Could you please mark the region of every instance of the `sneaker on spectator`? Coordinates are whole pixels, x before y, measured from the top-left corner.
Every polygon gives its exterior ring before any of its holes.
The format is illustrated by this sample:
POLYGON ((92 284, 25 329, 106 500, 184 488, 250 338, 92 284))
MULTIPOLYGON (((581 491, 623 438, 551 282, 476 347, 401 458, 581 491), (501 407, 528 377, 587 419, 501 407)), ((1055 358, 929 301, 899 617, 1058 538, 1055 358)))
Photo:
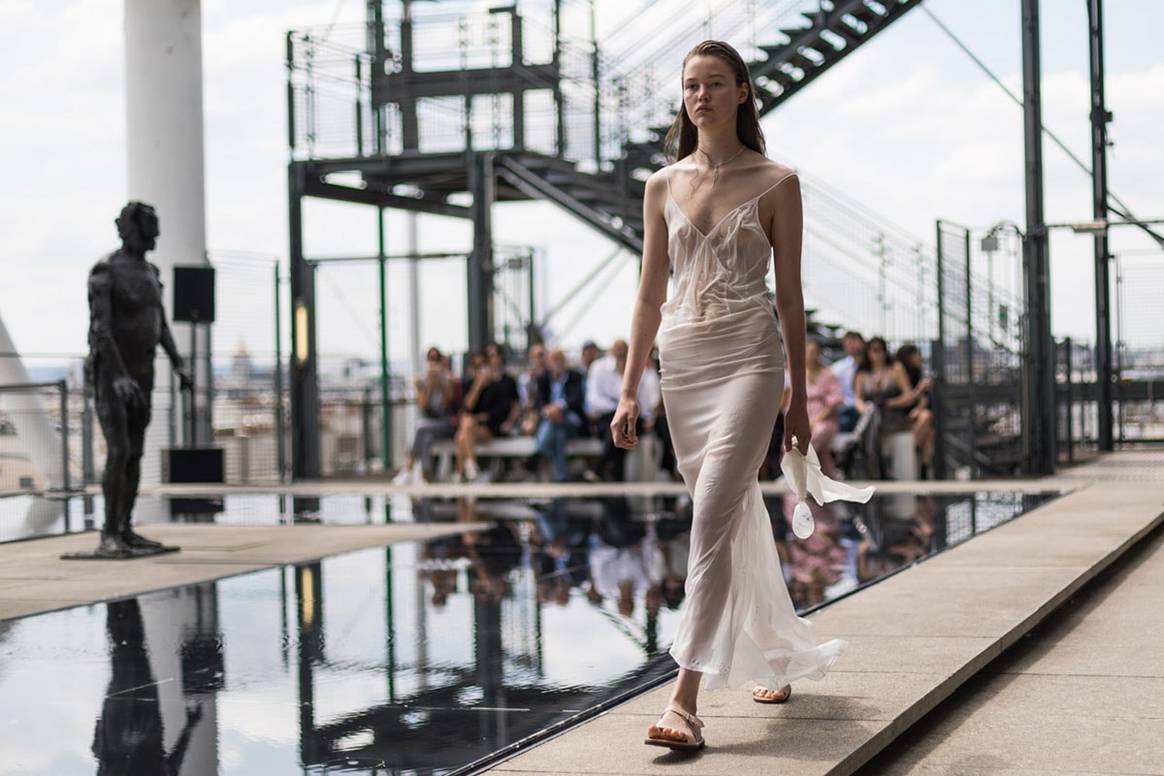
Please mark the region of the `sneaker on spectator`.
POLYGON ((408 485, 413 483, 413 472, 406 468, 401 468, 392 480, 392 485, 408 485))
POLYGON ((411 482, 415 484, 427 484, 427 480, 423 468, 419 461, 415 463, 411 472, 411 482))

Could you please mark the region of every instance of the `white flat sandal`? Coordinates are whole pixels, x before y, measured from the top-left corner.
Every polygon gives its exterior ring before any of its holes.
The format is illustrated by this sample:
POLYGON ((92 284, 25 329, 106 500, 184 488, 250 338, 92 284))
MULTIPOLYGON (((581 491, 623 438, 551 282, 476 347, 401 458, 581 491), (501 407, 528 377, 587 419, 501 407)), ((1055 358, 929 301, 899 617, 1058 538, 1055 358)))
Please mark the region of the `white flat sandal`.
POLYGON ((682 741, 648 736, 644 739, 644 744, 660 746, 681 750, 699 750, 706 744, 699 730, 704 727, 704 722, 696 716, 672 703, 668 705, 666 711, 672 711, 687 721, 696 737, 692 740, 682 741))

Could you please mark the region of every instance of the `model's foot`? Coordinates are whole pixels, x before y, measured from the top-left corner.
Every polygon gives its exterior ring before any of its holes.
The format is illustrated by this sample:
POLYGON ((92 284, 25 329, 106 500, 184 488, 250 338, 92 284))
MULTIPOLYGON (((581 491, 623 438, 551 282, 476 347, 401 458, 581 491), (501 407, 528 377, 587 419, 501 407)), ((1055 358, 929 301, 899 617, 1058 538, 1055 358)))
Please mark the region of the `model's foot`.
POLYGON ((107 534, 103 533, 101 540, 94 553, 97 557, 114 558, 128 558, 134 556, 134 549, 118 534, 107 534))
POLYGON ((138 534, 128 527, 121 532, 121 537, 130 548, 139 549, 158 550, 163 547, 162 543, 148 539, 138 534))
MULTIPOLYGON (((699 741, 701 737, 696 726, 669 707, 662 715, 657 723, 650 725, 647 732, 648 739, 669 741, 681 744, 691 744, 699 741)), ((680 706, 673 700, 669 706, 680 706)), ((689 712, 693 717, 695 712, 689 712)))
POLYGON ((791 693, 791 685, 786 685, 779 690, 773 690, 763 686, 757 685, 752 692, 754 699, 761 702, 770 703, 782 703, 786 701, 791 693))

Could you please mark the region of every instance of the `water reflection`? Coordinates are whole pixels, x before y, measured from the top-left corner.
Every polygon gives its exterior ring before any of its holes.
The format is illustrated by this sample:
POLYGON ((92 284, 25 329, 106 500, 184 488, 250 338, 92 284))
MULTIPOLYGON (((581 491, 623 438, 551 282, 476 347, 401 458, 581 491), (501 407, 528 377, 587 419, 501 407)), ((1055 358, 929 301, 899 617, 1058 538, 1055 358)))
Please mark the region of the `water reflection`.
POLYGON ((138 774, 178 775, 181 771, 191 734, 203 715, 202 704, 195 700, 185 707, 184 724, 168 754, 163 741, 163 726, 158 688, 145 643, 145 629, 138 600, 110 602, 106 607, 106 626, 110 647, 110 677, 101 713, 96 722, 92 747, 97 763, 97 774, 112 776, 131 776, 138 774))
MULTIPOLYGON (((401 518, 424 522, 489 522, 487 531, 463 530, 433 541, 393 545, 102 605, 78 608, 0 624, 0 745, 6 770, 63 774, 282 774, 290 772, 447 773, 667 675, 675 666, 667 654, 683 605, 691 511, 688 499, 668 495, 598 498, 417 500, 396 510, 401 518)), ((807 541, 794 540, 789 530, 792 502, 781 495, 766 499, 785 576, 799 610, 834 598, 1007 519, 1050 497, 1002 493, 957 496, 878 496, 864 506, 838 502, 816 510, 817 532, 807 541)), ((371 517, 356 500, 349 522, 393 519, 391 503, 371 517)))

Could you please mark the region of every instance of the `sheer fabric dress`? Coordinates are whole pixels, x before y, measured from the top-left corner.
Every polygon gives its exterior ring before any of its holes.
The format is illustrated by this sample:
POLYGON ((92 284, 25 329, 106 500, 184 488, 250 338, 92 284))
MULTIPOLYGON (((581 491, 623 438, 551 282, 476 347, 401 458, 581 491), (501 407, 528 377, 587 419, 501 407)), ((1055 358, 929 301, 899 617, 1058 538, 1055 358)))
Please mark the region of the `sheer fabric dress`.
POLYGON ((703 686, 709 689, 757 682, 776 689, 799 678, 821 679, 848 644, 839 638, 818 644, 812 622, 796 615, 784 578, 757 475, 779 412, 785 362, 779 329, 765 280, 773 251, 758 216, 760 199, 794 172, 733 209, 705 234, 690 222, 675 198, 670 168, 663 170, 669 190, 664 210, 672 275, 658 335, 662 391, 679 470, 694 504, 684 608, 670 653, 681 667, 703 672, 703 686))

